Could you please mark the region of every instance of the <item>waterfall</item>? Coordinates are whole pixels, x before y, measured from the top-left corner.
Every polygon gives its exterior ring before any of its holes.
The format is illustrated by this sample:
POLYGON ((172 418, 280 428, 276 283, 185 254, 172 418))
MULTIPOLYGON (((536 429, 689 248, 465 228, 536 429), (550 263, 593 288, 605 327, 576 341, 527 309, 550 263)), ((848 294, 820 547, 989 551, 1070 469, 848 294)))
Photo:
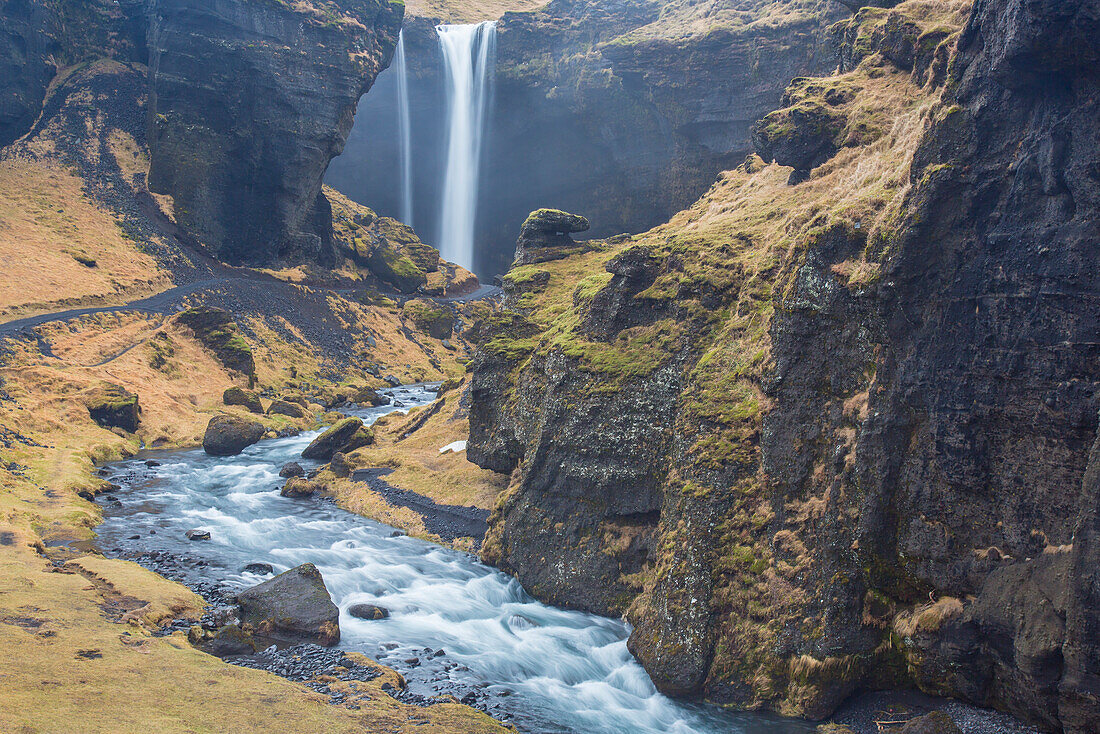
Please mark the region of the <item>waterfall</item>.
POLYGON ((476 218, 480 164, 490 76, 495 43, 496 22, 487 21, 478 24, 460 25, 440 25, 436 27, 442 51, 446 76, 448 131, 443 191, 441 206, 439 248, 445 259, 470 269, 474 266, 474 230, 476 218))
POLYGON ((410 226, 414 226, 413 221, 412 158, 407 66, 403 30, 399 34, 395 57, 394 70, 397 77, 395 86, 396 90, 400 141, 399 142, 401 185, 402 183, 400 210, 401 221, 410 226))

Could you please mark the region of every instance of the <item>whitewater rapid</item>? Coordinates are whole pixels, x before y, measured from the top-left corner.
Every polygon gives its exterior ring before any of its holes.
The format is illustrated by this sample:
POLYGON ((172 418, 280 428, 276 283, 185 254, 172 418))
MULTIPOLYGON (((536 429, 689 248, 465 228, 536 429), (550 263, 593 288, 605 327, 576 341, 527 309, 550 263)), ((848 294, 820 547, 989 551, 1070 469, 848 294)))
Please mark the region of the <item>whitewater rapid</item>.
MULTIPOLYGON (((628 625, 624 621, 550 607, 531 598, 515 579, 481 563, 473 556, 395 533, 392 528, 343 511, 330 501, 281 498, 279 469, 286 461, 299 461, 307 470, 316 464, 302 460, 299 454, 318 432, 307 432, 295 437, 261 441, 234 458, 210 457, 200 450, 149 453, 109 466, 111 480, 123 487, 104 502, 105 521, 98 529, 100 546, 110 555, 143 559, 154 551, 178 559, 179 577, 194 587, 216 585, 237 591, 270 578, 243 571, 249 562, 271 563, 277 573, 309 561, 317 565, 341 614, 341 648, 361 652, 399 670, 417 693, 476 691, 485 708, 524 731, 602 733, 728 732, 794 734, 814 731, 810 724, 679 703, 662 696, 627 650, 628 625), (390 609, 390 618, 367 622, 347 615, 348 606, 364 601, 390 609), (445 651, 444 655, 411 667, 405 661, 427 649, 445 651), (211 541, 186 541, 185 532, 196 527, 210 531, 211 541)), ((425 404, 435 396, 427 387, 413 386, 389 391, 407 407, 425 404)), ((369 423, 395 408, 385 406, 351 411, 369 423)))

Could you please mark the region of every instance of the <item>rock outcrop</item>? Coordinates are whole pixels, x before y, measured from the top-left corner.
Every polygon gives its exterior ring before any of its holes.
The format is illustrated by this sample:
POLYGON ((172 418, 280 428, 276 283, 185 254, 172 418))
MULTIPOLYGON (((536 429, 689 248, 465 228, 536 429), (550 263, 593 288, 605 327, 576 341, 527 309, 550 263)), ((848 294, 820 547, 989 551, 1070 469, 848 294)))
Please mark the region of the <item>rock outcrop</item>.
POLYGON ((800 174, 753 157, 670 223, 625 243, 604 242, 562 261, 517 266, 505 280, 539 288, 510 290, 504 311, 487 319, 472 381, 470 461, 514 476, 491 519, 482 556, 515 574, 540 598, 595 611, 626 614, 634 625, 629 646, 662 691, 821 719, 859 688, 911 686, 1010 711, 1048 729, 1083 733, 1100 729, 1096 657, 1100 636, 1096 591, 1098 354, 1094 336, 1100 285, 1093 266, 1099 206, 1100 5, 1094 0, 987 0, 974 6, 901 2, 892 10, 867 6, 834 30, 844 64, 836 77, 795 81, 768 137, 790 148, 774 156, 800 174))
POLYGON ((560 259, 578 251, 577 244, 570 235, 586 231, 591 227, 589 221, 584 217, 553 209, 540 209, 529 214, 523 224, 517 241, 513 265, 523 265, 560 259))
POLYGON ((149 60, 151 87, 149 110, 151 162, 149 188, 172 197, 177 221, 215 249, 221 259, 231 263, 266 264, 274 261, 333 260, 330 206, 321 191, 323 175, 331 159, 342 151, 358 100, 391 58, 404 6, 379 0, 336 3, 329 9, 306 3, 291 4, 234 0, 149 0, 149 60))
POLYGON ((106 385, 91 392, 84 401, 91 417, 98 425, 108 428, 118 428, 131 433, 138 429, 140 407, 138 403, 138 396, 117 385, 106 385))
POLYGON ((312 642, 326 646, 336 645, 340 639, 339 610, 333 602, 320 573, 312 563, 304 563, 239 594, 237 600, 240 607, 241 626, 246 631, 295 643, 312 642))
POLYGON ((261 414, 264 412, 260 398, 254 392, 234 386, 226 389, 223 393, 223 403, 228 406, 241 406, 247 408, 251 413, 261 414))
POLYGON ((47 89, 62 68, 104 57, 149 64, 148 135, 151 159, 148 187, 172 198, 175 218, 192 240, 201 242, 228 263, 253 265, 308 260, 332 263, 335 257, 330 205, 322 192, 322 178, 330 160, 342 151, 359 98, 369 89, 376 75, 389 63, 403 15, 403 4, 384 0, 349 0, 290 3, 248 0, 4 0, 0 8, 0 147, 28 131, 40 112, 47 89))

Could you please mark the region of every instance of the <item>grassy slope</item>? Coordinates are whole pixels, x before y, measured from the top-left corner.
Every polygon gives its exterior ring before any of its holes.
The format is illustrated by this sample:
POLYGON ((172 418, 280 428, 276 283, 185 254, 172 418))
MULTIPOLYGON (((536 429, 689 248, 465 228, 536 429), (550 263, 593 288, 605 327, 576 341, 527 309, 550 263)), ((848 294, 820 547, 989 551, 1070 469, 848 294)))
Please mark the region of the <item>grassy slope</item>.
MULTIPOLYGON (((143 444, 168 447, 198 444, 211 414, 245 410, 220 404, 224 388, 247 383, 243 376, 229 373, 175 318, 124 311, 44 324, 33 337, 0 342, 0 649, 19 664, 0 672, 0 730, 45 732, 88 731, 378 731, 489 732, 503 729, 484 715, 459 704, 411 707, 390 698, 378 686, 397 679, 393 672, 361 687, 360 711, 332 705, 309 690, 268 673, 233 667, 192 648, 182 636, 155 638, 150 633, 165 617, 198 617, 202 602, 186 589, 126 562, 82 555, 99 519, 99 508, 77 494, 102 490, 104 482, 94 475, 95 463, 132 454, 143 444), (115 433, 93 423, 83 402, 85 395, 104 382, 122 385, 138 394, 142 421, 136 434, 115 433)), ((0 318, 62 310, 79 303, 118 304, 170 286, 170 279, 134 242, 123 237, 114 217, 89 199, 71 169, 56 162, 48 136, 34 142, 33 155, 0 163, 0 318), (96 258, 95 269, 76 263, 70 251, 96 258)), ((350 368, 332 364, 281 315, 242 318, 240 323, 256 359, 257 388, 273 395, 314 398, 308 418, 259 417, 270 428, 315 426, 323 411, 317 402, 344 386, 381 385, 379 379, 361 371, 362 365, 379 362, 403 380, 439 379, 465 371, 453 354, 428 337, 409 339, 395 305, 363 305, 331 295, 329 306, 341 325, 356 332, 359 342, 350 368)), ((132 140, 113 138, 109 149, 127 175, 144 172, 148 162, 132 140)))

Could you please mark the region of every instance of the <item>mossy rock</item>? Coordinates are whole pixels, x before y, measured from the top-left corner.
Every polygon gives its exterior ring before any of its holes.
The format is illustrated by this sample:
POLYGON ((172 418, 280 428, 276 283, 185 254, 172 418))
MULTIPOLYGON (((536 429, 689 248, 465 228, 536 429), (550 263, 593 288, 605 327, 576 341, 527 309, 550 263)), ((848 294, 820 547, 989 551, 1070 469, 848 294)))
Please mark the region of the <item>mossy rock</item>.
POLYGON ((424 299, 416 299, 407 302, 402 309, 402 315, 414 323, 417 329, 436 339, 443 339, 451 336, 453 327, 454 315, 449 308, 424 299))
POLYGON ((362 420, 356 417, 347 417, 338 421, 311 442, 302 453, 303 458, 329 461, 336 452, 342 452, 347 453, 361 447, 369 445, 373 442, 373 432, 363 424, 362 420))
POLYGON ((427 282, 427 274, 409 258, 388 245, 381 245, 374 248, 367 259, 367 265, 378 278, 390 284, 402 293, 414 293, 419 287, 427 282))
POLYGON ((196 337, 207 349, 211 350, 224 366, 253 378, 255 374, 255 362, 251 348, 240 334, 231 314, 222 309, 210 307, 195 307, 182 312, 177 317, 178 322, 192 330, 196 337))
POLYGON ((92 419, 99 425, 106 428, 119 428, 128 432, 136 432, 139 422, 139 413, 138 396, 117 385, 107 385, 96 389, 84 400, 92 419))
POLYGON ((236 386, 232 386, 223 392, 223 403, 228 406, 241 406, 245 407, 252 413, 260 414, 264 413, 260 397, 253 392, 236 386))
POLYGON ((274 400, 270 405, 267 411, 267 415, 284 415, 293 418, 302 418, 306 417, 306 411, 302 406, 288 401, 280 400, 274 400))

